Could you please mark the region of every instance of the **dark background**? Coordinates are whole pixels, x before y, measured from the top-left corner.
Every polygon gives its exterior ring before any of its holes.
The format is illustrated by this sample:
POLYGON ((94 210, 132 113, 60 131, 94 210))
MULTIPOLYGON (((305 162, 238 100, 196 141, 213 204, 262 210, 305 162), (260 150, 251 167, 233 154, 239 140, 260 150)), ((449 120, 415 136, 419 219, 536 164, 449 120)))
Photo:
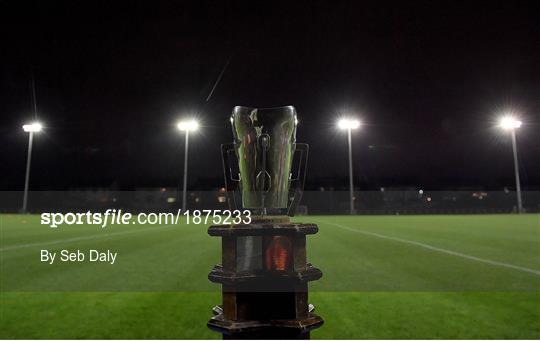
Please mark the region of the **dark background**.
POLYGON ((92 187, 123 189, 178 185, 183 163, 183 135, 175 129, 175 121, 184 116, 197 116, 204 127, 190 139, 190 188, 207 190, 222 185, 219 144, 233 141, 228 119, 233 105, 260 107, 295 105, 299 114, 298 141, 311 144, 307 187, 333 186, 337 189, 347 188, 347 164, 346 135, 335 128, 337 116, 350 114, 358 117, 366 124, 353 135, 355 179, 359 189, 419 187, 434 189, 482 188, 495 190, 514 187, 510 136, 495 127, 502 111, 513 109, 525 123, 517 133, 523 189, 540 189, 540 67, 539 12, 533 1, 479 2, 470 1, 338 2, 333 1, 285 2, 171 2, 147 1, 114 2, 0 1, 1 42, 0 139, 0 190, 23 190, 27 137, 20 125, 33 119, 31 80, 35 79, 38 118, 47 128, 35 138, 30 189, 56 190, 92 187), (205 101, 225 63, 229 63, 210 100, 205 101))

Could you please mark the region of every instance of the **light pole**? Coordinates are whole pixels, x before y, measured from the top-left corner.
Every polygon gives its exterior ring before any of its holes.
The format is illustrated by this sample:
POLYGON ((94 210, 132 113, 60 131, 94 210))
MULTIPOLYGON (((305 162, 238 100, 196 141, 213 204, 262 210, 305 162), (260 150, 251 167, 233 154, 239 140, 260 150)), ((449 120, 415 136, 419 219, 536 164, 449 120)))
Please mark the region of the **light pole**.
POLYGON ((517 205, 518 213, 522 213, 523 209, 522 205, 521 190, 519 173, 518 158, 517 153, 516 130, 521 127, 522 123, 521 121, 511 116, 506 116, 500 119, 500 127, 505 130, 509 130, 511 132, 512 148, 513 152, 514 168, 516 185, 517 201, 517 205))
POLYGON ((33 139, 33 133, 42 131, 42 125, 36 121, 32 123, 23 125, 22 127, 25 132, 29 133, 28 151, 25 177, 25 181, 23 199, 22 213, 26 213, 27 209, 27 204, 29 185, 30 170, 33 139))
POLYGON ((353 119, 344 119, 346 118, 338 120, 338 126, 340 129, 347 130, 348 136, 348 146, 349 168, 349 177, 350 211, 350 215, 354 214, 354 188, 353 179, 352 156, 352 130, 360 127, 360 121, 353 119))
POLYGON ((177 127, 180 130, 185 132, 185 143, 184 164, 183 187, 182 211, 185 212, 187 204, 187 183, 188 161, 188 155, 189 137, 189 133, 198 129, 199 125, 197 121, 193 120, 186 120, 178 122, 177 127))

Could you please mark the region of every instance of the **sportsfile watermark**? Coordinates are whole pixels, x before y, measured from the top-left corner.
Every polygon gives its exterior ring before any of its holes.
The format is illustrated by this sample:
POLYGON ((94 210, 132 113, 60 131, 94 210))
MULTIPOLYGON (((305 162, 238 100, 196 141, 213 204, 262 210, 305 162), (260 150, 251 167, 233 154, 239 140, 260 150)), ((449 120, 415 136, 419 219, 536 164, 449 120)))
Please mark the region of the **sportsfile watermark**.
POLYGON ((153 212, 147 213, 143 212, 135 214, 129 212, 125 212, 121 209, 108 209, 103 212, 70 212, 66 213, 52 212, 41 213, 40 218, 40 223, 51 228, 56 228, 66 225, 70 226, 75 225, 97 225, 103 228, 115 225, 168 225, 191 224, 251 224, 251 212, 247 210, 187 210, 183 212, 179 208, 176 213, 168 212, 153 212))

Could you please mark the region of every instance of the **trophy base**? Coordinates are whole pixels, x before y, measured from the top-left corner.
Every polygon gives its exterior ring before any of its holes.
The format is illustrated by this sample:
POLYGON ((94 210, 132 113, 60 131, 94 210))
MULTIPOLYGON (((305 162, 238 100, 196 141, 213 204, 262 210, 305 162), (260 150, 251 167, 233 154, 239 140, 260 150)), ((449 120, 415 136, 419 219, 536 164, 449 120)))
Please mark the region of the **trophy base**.
POLYGON ((222 285, 222 305, 213 309, 215 316, 210 319, 207 324, 210 329, 222 333, 224 339, 310 339, 310 331, 323 325, 323 318, 313 313, 313 306, 308 303, 308 283, 322 278, 322 272, 306 260, 306 236, 318 233, 318 225, 306 223, 292 223, 288 216, 255 216, 250 224, 230 225, 214 225, 209 227, 207 234, 222 238, 222 262, 214 267, 208 276, 209 280, 222 285))

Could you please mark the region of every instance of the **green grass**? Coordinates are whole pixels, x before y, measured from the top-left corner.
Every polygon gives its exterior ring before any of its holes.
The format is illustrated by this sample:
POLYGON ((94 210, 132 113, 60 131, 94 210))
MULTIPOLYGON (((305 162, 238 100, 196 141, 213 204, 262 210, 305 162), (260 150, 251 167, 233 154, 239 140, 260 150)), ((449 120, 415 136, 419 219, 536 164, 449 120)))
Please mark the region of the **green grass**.
MULTIPOLYGON (((484 215, 480 216, 302 216, 296 220, 319 223, 320 233, 308 237, 308 260, 323 270, 324 277, 311 285, 310 301, 325 320, 325 325, 311 334, 313 338, 343 339, 347 338, 422 339, 505 338, 540 339, 540 273, 540 240, 540 215, 484 215)), ((220 301, 219 287, 209 282, 206 277, 212 265, 220 261, 220 241, 206 235, 206 226, 114 226, 103 230, 96 226, 64 226, 54 230, 40 224, 38 216, 1 215, 1 257, 0 338, 32 338, 47 339, 70 338, 159 338, 217 338, 221 336, 205 328, 211 307, 220 301), (41 248, 58 251, 64 249, 112 249, 119 253, 116 265, 86 263, 45 265, 38 260, 41 248)))

